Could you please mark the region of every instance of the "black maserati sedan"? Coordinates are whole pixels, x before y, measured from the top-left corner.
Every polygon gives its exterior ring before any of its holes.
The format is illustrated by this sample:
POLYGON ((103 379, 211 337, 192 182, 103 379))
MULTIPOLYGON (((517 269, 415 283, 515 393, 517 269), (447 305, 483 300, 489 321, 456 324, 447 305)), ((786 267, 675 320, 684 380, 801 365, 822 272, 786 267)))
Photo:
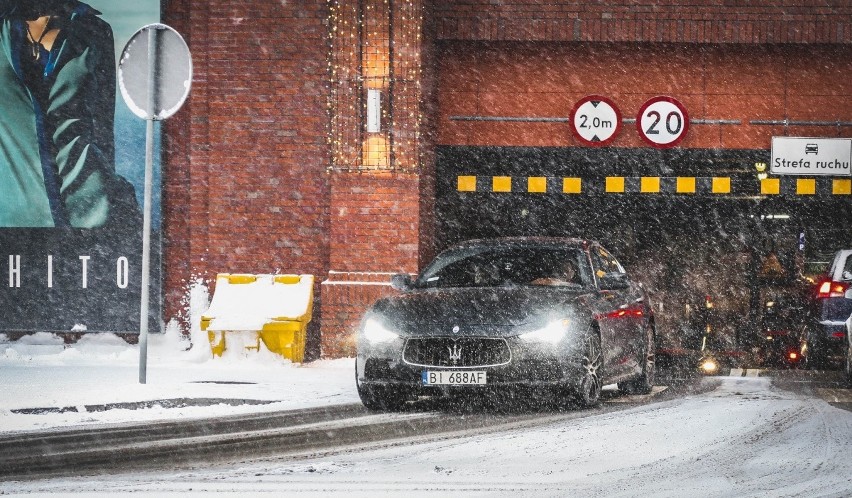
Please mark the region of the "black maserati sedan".
POLYGON ((506 391, 539 392, 543 389, 556 394, 558 400, 582 406, 598 405, 602 386, 616 383, 624 392, 647 393, 653 388, 655 369, 655 334, 653 310, 647 294, 639 284, 631 281, 618 261, 596 241, 563 238, 518 237, 474 240, 461 243, 441 252, 414 281, 407 273, 393 276, 392 285, 402 293, 376 301, 365 313, 357 333, 356 383, 361 400, 369 410, 398 410, 420 396, 448 396, 506 391))

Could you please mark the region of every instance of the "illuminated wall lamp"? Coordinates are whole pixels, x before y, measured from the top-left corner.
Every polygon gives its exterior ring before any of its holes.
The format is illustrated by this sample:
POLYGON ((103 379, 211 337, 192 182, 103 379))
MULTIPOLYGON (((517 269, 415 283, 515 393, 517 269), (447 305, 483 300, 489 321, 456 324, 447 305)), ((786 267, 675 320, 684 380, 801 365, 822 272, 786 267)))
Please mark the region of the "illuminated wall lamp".
POLYGON ((757 172, 757 177, 760 181, 764 180, 768 178, 768 174, 766 172, 767 164, 763 162, 756 162, 754 165, 757 172))
POLYGON ((367 133, 381 133, 381 114, 382 110, 381 99, 381 91, 377 89, 367 89, 367 133))

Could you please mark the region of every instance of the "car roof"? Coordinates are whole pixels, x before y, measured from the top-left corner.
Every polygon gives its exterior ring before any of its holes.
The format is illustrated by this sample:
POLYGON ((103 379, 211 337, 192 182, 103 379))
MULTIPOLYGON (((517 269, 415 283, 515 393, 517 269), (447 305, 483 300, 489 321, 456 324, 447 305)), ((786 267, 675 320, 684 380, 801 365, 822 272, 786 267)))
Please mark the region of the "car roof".
POLYGON ((448 248, 448 250, 462 249, 478 247, 507 246, 523 247, 536 246, 572 246, 580 248, 584 248, 596 242, 578 238, 560 237, 526 236, 517 236, 515 237, 503 237, 472 239, 458 243, 448 248))

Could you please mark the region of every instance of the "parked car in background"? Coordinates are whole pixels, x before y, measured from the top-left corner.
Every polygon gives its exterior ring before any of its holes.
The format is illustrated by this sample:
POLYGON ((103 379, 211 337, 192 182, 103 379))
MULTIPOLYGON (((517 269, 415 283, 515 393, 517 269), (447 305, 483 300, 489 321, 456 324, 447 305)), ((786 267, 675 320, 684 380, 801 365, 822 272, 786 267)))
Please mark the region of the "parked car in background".
POLYGON ((836 252, 829 270, 816 283, 815 297, 805 330, 806 345, 803 353, 809 366, 813 368, 823 368, 829 366, 839 365, 847 355, 848 341, 846 322, 852 311, 852 249, 845 249, 836 252))
POLYGON ((431 262, 413 283, 407 274, 395 275, 392 283, 403 294, 378 300, 365 314, 358 333, 356 370, 357 390, 365 406, 374 410, 396 410, 417 396, 494 394, 517 387, 518 397, 544 387, 562 399, 587 407, 598 403, 602 385, 616 383, 623 391, 647 393, 653 388, 655 369, 655 334, 653 309, 643 288, 630 280, 618 261, 597 242, 562 238, 500 238, 465 242, 444 251, 431 262))

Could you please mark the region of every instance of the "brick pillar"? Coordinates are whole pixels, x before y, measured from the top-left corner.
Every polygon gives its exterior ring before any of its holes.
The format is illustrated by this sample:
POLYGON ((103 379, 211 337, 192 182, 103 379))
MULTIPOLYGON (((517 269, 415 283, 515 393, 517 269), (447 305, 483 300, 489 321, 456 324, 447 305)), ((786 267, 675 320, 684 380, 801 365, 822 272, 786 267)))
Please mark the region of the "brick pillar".
POLYGON ((396 293, 389 285, 390 274, 379 272, 345 272, 331 271, 326 280, 322 282, 321 289, 323 306, 322 331, 322 356, 330 358, 353 356, 355 351, 355 345, 353 332, 358 325, 365 309, 378 299, 396 293))
POLYGON ((330 234, 328 278, 322 283, 321 296, 323 307, 321 328, 323 357, 349 356, 354 353, 354 331, 365 309, 378 298, 394 292, 389 285, 391 275, 399 272, 415 273, 418 268, 423 212, 421 201, 421 65, 423 13, 421 0, 333 0, 330 5, 331 151, 329 220, 330 234), (372 91, 381 94, 380 130, 367 128, 368 94, 372 91))
POLYGON ((420 175, 382 172, 365 173, 347 172, 332 173, 330 212, 330 273, 321 286, 323 309, 321 328, 323 357, 329 358, 349 356, 354 353, 353 332, 364 310, 378 298, 395 292, 389 286, 391 275, 395 273, 415 273, 418 269, 420 216, 420 175))

